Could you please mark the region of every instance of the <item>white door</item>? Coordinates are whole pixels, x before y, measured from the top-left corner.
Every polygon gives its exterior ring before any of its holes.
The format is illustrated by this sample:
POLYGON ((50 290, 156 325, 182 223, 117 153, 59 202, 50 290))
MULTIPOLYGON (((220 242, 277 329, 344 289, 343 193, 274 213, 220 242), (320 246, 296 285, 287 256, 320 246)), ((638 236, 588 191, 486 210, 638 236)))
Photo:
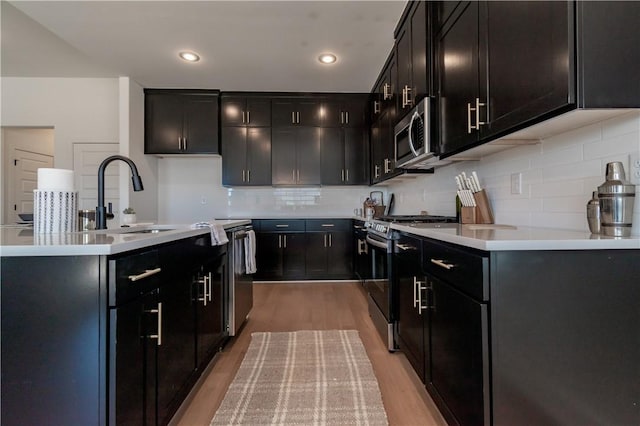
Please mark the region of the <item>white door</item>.
MULTIPOLYGON (((73 143, 73 158, 75 182, 75 187, 79 194, 79 209, 84 209, 95 210, 97 205, 98 183, 98 169, 101 162, 108 157, 119 153, 119 145, 116 143, 73 143)), ((113 205, 113 213, 117 215, 120 211, 119 200, 119 166, 120 162, 113 162, 106 167, 105 174, 105 207, 110 201, 113 205)), ((108 227, 115 227, 118 222, 116 218, 116 222, 108 223, 108 227)))
POLYGON ((33 190, 37 188, 37 168, 49 168, 53 167, 53 157, 48 155, 23 150, 18 148, 14 148, 10 159, 13 165, 9 180, 9 206, 7 213, 9 217, 6 223, 13 223, 21 221, 18 215, 20 213, 33 213, 33 190))

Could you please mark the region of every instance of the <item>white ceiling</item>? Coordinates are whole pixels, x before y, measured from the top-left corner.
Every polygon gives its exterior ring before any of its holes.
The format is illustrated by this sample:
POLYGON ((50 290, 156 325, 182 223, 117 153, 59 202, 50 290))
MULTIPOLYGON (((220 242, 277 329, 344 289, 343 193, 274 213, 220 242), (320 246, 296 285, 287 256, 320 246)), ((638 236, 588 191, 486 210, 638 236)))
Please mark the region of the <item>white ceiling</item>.
POLYGON ((393 45, 393 31, 405 5, 406 1, 10 1, 2 1, 2 56, 1 71, 3 76, 46 77, 102 77, 129 76, 144 87, 187 88, 214 88, 223 90, 369 92, 393 45), (193 64, 181 62, 177 55, 180 50, 193 50, 201 55, 202 61, 193 64), (335 65, 321 65, 317 60, 318 55, 326 51, 334 52, 339 58, 335 65))

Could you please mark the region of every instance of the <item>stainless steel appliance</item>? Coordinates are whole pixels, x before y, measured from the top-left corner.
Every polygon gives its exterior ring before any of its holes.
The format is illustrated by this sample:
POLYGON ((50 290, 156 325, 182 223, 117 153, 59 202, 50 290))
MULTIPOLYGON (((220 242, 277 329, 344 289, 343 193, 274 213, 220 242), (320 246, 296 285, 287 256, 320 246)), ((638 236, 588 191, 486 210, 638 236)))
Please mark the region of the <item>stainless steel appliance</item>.
POLYGON ((252 225, 243 225, 226 230, 229 241, 228 254, 228 316, 228 326, 229 336, 235 336, 238 331, 248 316, 253 304, 253 275, 247 272, 247 266, 246 255, 249 248, 249 231, 253 232, 252 225))
POLYGON ((430 98, 427 97, 418 103, 395 127, 394 132, 396 168, 413 169, 430 169, 434 167, 450 163, 450 161, 441 161, 436 154, 436 146, 431 140, 431 121, 430 98))
POLYGON ((370 276, 365 279, 365 285, 368 295, 369 314, 377 330, 386 344, 389 351, 395 351, 396 347, 395 338, 395 329, 397 318, 397 293, 396 286, 392 279, 393 275, 393 264, 394 234, 390 225, 394 222, 425 223, 452 223, 456 221, 456 217, 440 216, 419 215, 415 216, 382 216, 377 220, 364 222, 367 230, 366 247, 369 252, 370 268, 370 276))

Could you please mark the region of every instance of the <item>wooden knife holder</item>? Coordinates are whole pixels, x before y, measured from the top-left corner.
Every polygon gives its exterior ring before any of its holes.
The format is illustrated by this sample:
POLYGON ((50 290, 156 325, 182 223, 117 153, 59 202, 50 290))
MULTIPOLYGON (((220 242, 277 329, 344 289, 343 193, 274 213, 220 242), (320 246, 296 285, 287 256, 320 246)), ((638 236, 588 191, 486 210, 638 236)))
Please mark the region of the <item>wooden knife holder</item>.
POLYGON ((467 207, 461 207, 461 223, 466 224, 494 224, 494 216, 485 190, 482 190, 473 194, 477 206, 467 207))

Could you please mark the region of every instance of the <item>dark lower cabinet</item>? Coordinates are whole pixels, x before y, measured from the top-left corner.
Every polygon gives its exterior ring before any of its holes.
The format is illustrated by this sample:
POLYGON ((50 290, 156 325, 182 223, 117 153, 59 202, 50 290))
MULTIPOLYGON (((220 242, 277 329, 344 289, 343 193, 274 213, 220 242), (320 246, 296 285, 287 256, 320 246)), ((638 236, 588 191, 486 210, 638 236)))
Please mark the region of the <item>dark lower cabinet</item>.
POLYGON ((352 229, 351 219, 296 219, 288 220, 264 219, 254 221, 254 228, 256 232, 256 254, 257 272, 254 279, 261 280, 293 280, 316 279, 350 279, 353 275, 352 229))
POLYGON ((223 282, 227 266, 226 253, 219 253, 204 264, 196 273, 192 290, 192 302, 195 306, 196 326, 196 366, 197 370, 203 370, 217 351, 221 348, 225 333, 224 291, 223 282))
POLYGON ((264 232, 256 232, 256 256, 257 268, 256 279, 277 280, 304 279, 305 275, 305 255, 306 239, 304 233, 264 232))
POLYGON ((398 299, 398 313, 397 334, 399 348, 405 355, 422 381, 426 383, 430 379, 429 316, 426 297, 426 278, 421 268, 422 260, 422 243, 420 239, 405 235, 401 235, 395 245, 393 258, 398 299))
POLYGON ((490 399, 488 379, 489 370, 488 355, 488 315, 487 304, 475 300, 454 288, 435 278, 429 278, 427 286, 433 289, 429 307, 430 317, 430 327, 425 328, 425 340, 430 338, 430 378, 427 385, 444 415, 452 423, 463 425, 490 425, 490 399))

